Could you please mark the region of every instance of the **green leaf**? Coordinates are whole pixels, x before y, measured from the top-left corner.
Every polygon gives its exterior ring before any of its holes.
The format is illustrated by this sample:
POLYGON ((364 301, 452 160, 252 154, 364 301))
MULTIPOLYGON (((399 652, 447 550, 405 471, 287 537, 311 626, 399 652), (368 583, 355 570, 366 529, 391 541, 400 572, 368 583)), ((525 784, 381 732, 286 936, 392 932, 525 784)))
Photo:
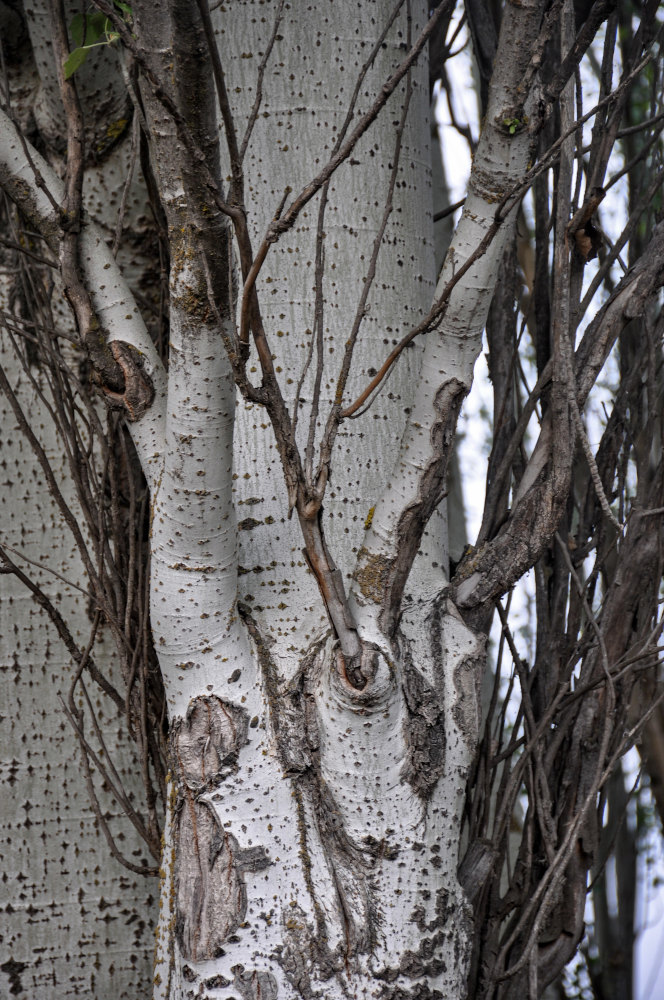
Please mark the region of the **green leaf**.
POLYGON ((118 0, 114 0, 114 4, 125 16, 130 18, 133 16, 133 12, 131 6, 118 0))
POLYGON ((81 47, 83 44, 84 37, 85 15, 79 13, 74 16, 70 24, 70 35, 76 47, 81 47))
POLYGON ((110 23, 104 14, 100 12, 92 12, 94 13, 84 15, 79 13, 74 16, 70 24, 70 33, 73 41, 76 47, 87 47, 97 42, 100 37, 111 27, 110 23))
POLYGON ((64 63, 64 73, 65 79, 69 79, 80 67, 87 57, 89 49, 86 47, 77 47, 68 56, 64 63))
POLYGON ((110 27, 110 23, 104 14, 100 12, 95 12, 87 16, 88 32, 87 43, 91 44, 97 41, 99 37, 106 33, 110 27))

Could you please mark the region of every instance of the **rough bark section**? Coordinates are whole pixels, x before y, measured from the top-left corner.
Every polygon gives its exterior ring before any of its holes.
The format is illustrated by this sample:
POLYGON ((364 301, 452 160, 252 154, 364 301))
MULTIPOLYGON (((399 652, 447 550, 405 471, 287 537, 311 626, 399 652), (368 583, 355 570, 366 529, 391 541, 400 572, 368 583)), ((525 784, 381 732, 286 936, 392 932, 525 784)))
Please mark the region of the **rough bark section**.
POLYGON ((401 774, 421 797, 426 798, 445 771, 446 745, 445 718, 443 691, 430 685, 420 671, 407 659, 404 666, 403 688, 407 711, 404 727, 404 735, 407 746, 407 762, 401 774))
POLYGON ((413 914, 413 918, 421 934, 420 944, 416 951, 407 951, 402 955, 398 966, 387 967, 377 972, 376 977, 386 984, 379 995, 386 1000, 444 1000, 443 995, 440 991, 431 988, 425 983, 419 983, 410 990, 404 990, 402 986, 390 986, 401 974, 411 978, 435 977, 446 970, 445 962, 437 956, 445 942, 451 921, 458 917, 456 905, 448 891, 440 887, 436 892, 435 914, 429 921, 423 909, 417 907, 413 914))
MULTIPOLYGON (((283 922, 283 943, 278 949, 278 961, 286 977, 298 994, 307 1000, 314 995, 313 979, 330 980, 347 957, 334 954, 328 943, 331 933, 312 877, 312 855, 322 847, 333 874, 340 913, 352 916, 346 940, 358 941, 358 934, 353 925, 353 907, 343 890, 348 881, 348 857, 344 864, 343 853, 348 846, 330 790, 321 791, 318 736, 313 688, 319 662, 330 639, 329 632, 313 643, 301 662, 299 670, 291 680, 280 686, 276 665, 269 651, 274 641, 262 636, 249 608, 240 603, 239 610, 254 641, 271 710, 272 729, 285 775, 291 779, 293 796, 297 803, 299 851, 306 885, 314 912, 314 922, 293 899, 283 922)), ((366 892, 360 889, 364 913, 367 908, 366 892)), ((355 898, 359 892, 351 877, 355 898)))
MULTIPOLYGON (((259 648, 273 707, 272 719, 283 765, 291 780, 299 809, 300 851, 315 915, 313 922, 294 901, 284 923, 284 944, 278 960, 298 996, 315 996, 320 983, 335 980, 328 991, 332 996, 340 980, 365 964, 391 920, 385 887, 392 884, 401 892, 398 872, 406 879, 423 877, 425 867, 435 875, 444 869, 440 843, 414 843, 415 830, 424 836, 424 827, 414 821, 407 831, 385 830, 391 824, 368 801, 364 823, 352 808, 365 792, 357 785, 356 799, 335 788, 322 766, 320 720, 321 682, 327 671, 332 673, 330 696, 345 682, 334 644, 328 634, 315 643, 301 664, 299 673, 279 694, 275 669, 265 642, 259 648), (321 848, 326 872, 331 880, 331 905, 321 898, 321 848)), ((404 636, 405 679, 394 694, 406 704, 393 735, 396 742, 405 737, 404 766, 393 775, 417 792, 424 818, 425 803, 438 784, 446 768, 444 725, 447 718, 443 684, 432 685, 417 667, 404 636)), ((395 968, 387 966, 380 995, 399 997, 444 995, 420 980, 439 978, 447 972, 450 936, 457 931, 430 907, 426 920, 432 923, 429 936, 413 935, 418 944, 405 947, 395 968)), ((382 718, 385 698, 391 705, 394 676, 387 685, 352 693, 354 707, 346 706, 348 725, 367 733, 382 718)), ((350 748, 346 768, 370 768, 373 763, 373 741, 362 748, 339 718, 338 720, 350 748)), ((434 632, 447 620, 445 602, 437 602, 434 632)), ((344 712, 341 700, 323 710, 327 713, 344 712)), ((440 663, 446 654, 439 634, 436 655, 440 663)), ((419 920, 406 903, 405 924, 419 920)), ((351 774, 345 774, 343 787, 353 787, 351 774)), ((243 614, 254 634, 256 627, 244 609, 243 614)))
POLYGON ((236 858, 237 844, 231 836, 225 834, 212 807, 206 803, 187 798, 183 804, 177 821, 176 840, 177 869, 176 884, 176 935, 182 956, 188 961, 197 962, 216 958, 223 953, 223 944, 243 920, 246 910, 246 890, 236 858))
POLYGON ((214 789, 232 771, 237 770, 237 759, 240 749, 246 742, 248 723, 246 715, 241 709, 214 696, 203 696, 192 700, 185 718, 174 723, 172 731, 175 757, 181 778, 189 790, 195 794, 214 789))
POLYGON ((213 805, 201 797, 218 787, 228 775, 236 771, 239 752, 247 740, 248 718, 241 709, 215 696, 203 696, 192 700, 185 718, 174 723, 172 734, 172 752, 180 786, 175 835, 176 863, 176 899, 175 930, 181 954, 186 961, 197 962, 213 959, 224 953, 223 945, 243 921, 248 905, 243 871, 260 871, 271 863, 261 847, 241 850, 235 837, 223 829, 213 805))
POLYGON ((279 994, 278 985, 274 977, 269 972, 253 969, 248 971, 240 962, 232 968, 233 978, 231 979, 221 973, 203 976, 185 964, 182 969, 182 977, 185 982, 185 989, 179 994, 189 1000, 202 997, 209 1000, 221 994, 207 992, 229 989, 234 991, 232 995, 243 1000, 276 1000, 279 994))
MULTIPOLYGON (((422 621, 429 655, 427 660, 434 666, 430 683, 425 680, 424 694, 427 700, 419 709, 420 715, 426 711, 426 703, 430 701, 429 692, 438 692, 437 697, 440 709, 448 713, 445 739, 450 747, 454 741, 452 735, 455 731, 463 740, 469 754, 473 755, 477 745, 481 708, 481 682, 486 663, 485 635, 467 631, 460 613, 444 593, 431 601, 422 621)), ((438 738, 435 726, 430 732, 430 737, 438 738)))
POLYGON ((273 976, 266 972, 261 972, 254 970, 246 970, 240 965, 235 968, 233 985, 240 995, 241 1000, 276 1000, 278 993, 277 985, 273 976))
POLYGON ((478 738, 481 709, 480 692, 482 675, 485 665, 485 656, 473 655, 467 657, 463 657, 454 669, 454 685, 457 695, 457 700, 452 710, 456 724, 471 746, 475 745, 478 738))
POLYGON ((424 527, 442 499, 445 491, 446 471, 460 409, 469 387, 453 377, 436 395, 433 404, 436 418, 430 433, 431 457, 418 482, 418 499, 407 507, 400 516, 396 531, 396 549, 398 556, 394 561, 387 591, 383 593, 383 605, 386 609, 386 625, 389 632, 395 627, 403 593, 410 570, 421 542, 424 527))
POLYGON ((144 415, 151 408, 155 395, 153 382, 145 368, 143 357, 138 350, 129 344, 117 340, 109 343, 109 348, 112 355, 122 372, 124 384, 123 390, 119 395, 106 391, 107 396, 111 398, 115 396, 122 402, 128 421, 134 422, 144 415))
POLYGON ((429 435, 431 457, 422 471, 418 483, 417 498, 403 510, 396 525, 394 550, 399 554, 392 557, 371 553, 364 547, 359 551, 356 578, 357 588, 365 598, 386 608, 382 623, 386 634, 393 634, 398 622, 398 614, 405 585, 420 544, 424 527, 444 496, 447 465, 460 408, 469 388, 453 377, 437 394, 433 403, 436 416, 429 435))
POLYGON ((486 660, 483 641, 472 640, 469 649, 460 650, 451 635, 455 628, 463 628, 459 614, 443 593, 407 613, 398 637, 404 668, 402 685, 408 714, 405 729, 409 763, 402 774, 423 799, 429 796, 450 767, 447 752, 448 746, 454 744, 453 734, 455 730, 462 735, 465 745, 472 754, 477 743, 480 706, 480 684, 486 660), (418 662, 429 664, 429 677, 414 665, 418 662), (417 633, 413 640, 413 616, 418 620, 417 633), (423 657, 422 640, 425 644, 427 657, 423 657))
MULTIPOLYGON (((281 961, 293 982, 303 982, 304 970, 296 954, 313 954, 324 979, 330 975, 341 959, 371 950, 376 919, 371 897, 370 874, 380 850, 378 841, 360 847, 347 835, 333 791, 320 774, 319 738, 313 692, 322 670, 329 669, 329 658, 336 659, 336 646, 330 653, 329 634, 315 643, 304 659, 299 673, 278 696, 272 698, 274 728, 284 768, 295 784, 293 793, 299 801, 300 843, 303 865, 308 874, 308 884, 317 919, 315 930, 303 917, 293 916, 285 925, 287 943, 281 961), (317 841, 323 846, 334 886, 339 914, 344 930, 343 954, 333 955, 327 943, 328 936, 325 917, 316 900, 316 893, 311 880, 310 851, 317 849, 317 841), (314 819, 313 829, 307 829, 307 816, 314 819)), ((263 643, 260 655, 273 695, 276 691, 276 672, 267 648, 263 643)), ((257 631, 252 621, 252 635, 257 631)))

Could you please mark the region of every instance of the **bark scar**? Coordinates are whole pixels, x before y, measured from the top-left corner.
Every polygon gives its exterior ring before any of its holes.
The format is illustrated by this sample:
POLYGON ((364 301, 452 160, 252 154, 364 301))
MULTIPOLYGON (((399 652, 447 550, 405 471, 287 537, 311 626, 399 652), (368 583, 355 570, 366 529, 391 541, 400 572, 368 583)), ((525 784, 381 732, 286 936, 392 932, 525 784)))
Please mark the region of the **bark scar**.
POLYGON ((106 396, 121 403, 125 407, 127 419, 131 422, 139 420, 150 408, 154 400, 155 392, 151 378, 145 369, 143 356, 136 348, 129 344, 121 341, 111 341, 109 346, 115 360, 124 375, 125 386, 123 392, 116 392, 102 385, 106 396))

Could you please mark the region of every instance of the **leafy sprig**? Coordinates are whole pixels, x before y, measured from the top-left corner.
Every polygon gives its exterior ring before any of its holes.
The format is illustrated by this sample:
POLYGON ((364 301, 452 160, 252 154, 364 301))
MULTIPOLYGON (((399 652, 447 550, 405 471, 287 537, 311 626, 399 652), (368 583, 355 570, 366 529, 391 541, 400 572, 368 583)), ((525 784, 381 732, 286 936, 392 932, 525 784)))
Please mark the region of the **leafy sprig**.
MULTIPOLYGON (((70 34, 75 46, 64 62, 64 73, 65 79, 69 79, 80 67, 85 61, 91 50, 95 48, 115 43, 120 37, 109 18, 99 11, 75 14, 70 25, 70 34)), ((118 0, 114 0, 114 5, 120 12, 124 20, 128 22, 132 19, 132 8, 127 4, 118 0)))

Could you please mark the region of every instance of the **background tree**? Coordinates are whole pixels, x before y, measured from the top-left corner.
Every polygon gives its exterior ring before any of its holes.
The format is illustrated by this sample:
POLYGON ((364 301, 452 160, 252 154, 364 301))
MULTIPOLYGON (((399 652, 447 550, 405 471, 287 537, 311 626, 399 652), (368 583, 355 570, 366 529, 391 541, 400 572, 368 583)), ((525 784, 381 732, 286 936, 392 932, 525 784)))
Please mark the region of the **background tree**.
MULTIPOLYGON (((444 81, 462 27, 451 0, 433 10, 400 0, 391 8, 340 1, 318 10, 295 4, 118 3, 68 11, 56 0, 24 9, 7 4, 0 170, 9 234, 1 386, 13 427, 12 469, 29 453, 61 532, 66 524, 80 562, 3 534, 1 554, 7 599, 29 592, 62 640, 72 664, 57 718, 71 725, 95 819, 114 859, 138 877, 161 872, 154 995, 235 997, 536 997, 559 976, 581 942, 588 873, 603 861, 622 800, 615 767, 646 725, 655 734, 645 760, 656 771, 662 511, 660 289, 664 275, 660 212, 662 122, 657 3, 619 14, 611 3, 527 2, 465 9, 477 59, 483 116, 464 207, 435 283, 425 50, 444 81), (480 535, 449 573, 443 501, 459 411, 470 388, 485 326, 494 396, 494 430, 480 535), (510 626, 511 591, 534 567, 538 632, 533 662, 524 661, 510 626), (617 241, 602 233, 602 202, 625 174, 631 182, 628 220, 617 241), (583 419, 605 366, 617 377, 597 448, 583 419), (486 642, 496 611, 502 628, 493 697, 482 714, 479 693, 487 667, 486 642), (109 744, 108 707, 120 712, 137 750, 135 768, 109 744), (598 99, 584 102, 581 67, 597 65, 598 99), (108 808, 109 796, 144 845, 135 847, 108 808), (54 570, 66 590, 63 601, 45 574, 54 570)), ((1 966, 16 993, 42 974, 21 940, 1 966)), ((128 991, 132 976, 104 961, 84 989, 128 991)), ((76 992, 78 974, 59 966, 58 996, 76 992)), ((127 916, 150 917, 135 880, 127 916)), ((596 941, 608 941, 598 894, 596 941)))

